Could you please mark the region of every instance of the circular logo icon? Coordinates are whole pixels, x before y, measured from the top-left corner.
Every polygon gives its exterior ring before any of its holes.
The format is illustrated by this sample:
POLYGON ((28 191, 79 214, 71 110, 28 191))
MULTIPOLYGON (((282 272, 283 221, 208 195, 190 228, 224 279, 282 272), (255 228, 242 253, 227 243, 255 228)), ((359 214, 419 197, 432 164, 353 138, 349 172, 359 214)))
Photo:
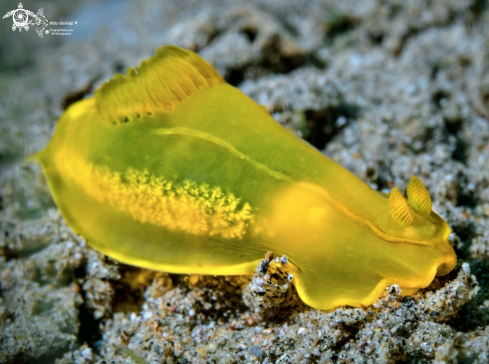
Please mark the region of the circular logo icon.
MULTIPOLYGON (((14 25, 15 25, 19 28, 23 28, 27 26, 28 24, 28 19, 29 15, 27 11, 19 7, 13 14, 13 19, 14 25)), ((25 28, 28 29, 28 28, 29 27, 25 28)))
POLYGON ((49 30, 46 30, 45 33, 48 34, 49 34, 49 30))

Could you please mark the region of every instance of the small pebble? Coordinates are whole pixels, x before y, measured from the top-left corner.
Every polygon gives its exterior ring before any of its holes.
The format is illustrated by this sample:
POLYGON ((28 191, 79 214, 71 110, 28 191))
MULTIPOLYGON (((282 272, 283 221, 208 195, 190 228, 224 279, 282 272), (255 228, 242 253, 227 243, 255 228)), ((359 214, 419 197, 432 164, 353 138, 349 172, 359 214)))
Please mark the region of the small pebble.
POLYGON ((248 347, 248 352, 253 355, 257 357, 257 358, 261 358, 263 354, 263 351, 260 346, 255 345, 248 347))
POLYGON ((83 349, 82 349, 80 353, 83 358, 87 360, 92 360, 92 352, 91 348, 87 347, 83 349))

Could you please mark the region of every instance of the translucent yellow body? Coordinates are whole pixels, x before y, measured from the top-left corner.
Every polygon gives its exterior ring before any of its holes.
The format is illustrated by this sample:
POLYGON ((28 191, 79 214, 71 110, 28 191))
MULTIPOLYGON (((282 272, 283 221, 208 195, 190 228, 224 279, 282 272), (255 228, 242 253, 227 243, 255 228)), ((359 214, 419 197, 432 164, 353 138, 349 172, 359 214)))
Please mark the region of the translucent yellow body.
POLYGON ((81 101, 71 106, 60 118, 52 142, 35 157, 42 163, 53 196, 68 224, 98 250, 125 263, 175 273, 226 274, 251 274, 267 251, 288 256, 298 294, 310 306, 321 309, 330 309, 340 305, 369 305, 379 297, 388 284, 398 283, 407 295, 428 285, 436 274, 446 274, 455 266, 456 256, 447 240, 450 230, 446 223, 432 211, 429 194, 417 178, 413 177, 408 187, 408 201, 395 188, 388 199, 372 189, 348 171, 284 129, 269 116, 267 112, 237 89, 225 83, 213 68, 194 53, 174 47, 163 47, 150 59, 125 76, 117 75, 97 91, 94 98, 81 101))

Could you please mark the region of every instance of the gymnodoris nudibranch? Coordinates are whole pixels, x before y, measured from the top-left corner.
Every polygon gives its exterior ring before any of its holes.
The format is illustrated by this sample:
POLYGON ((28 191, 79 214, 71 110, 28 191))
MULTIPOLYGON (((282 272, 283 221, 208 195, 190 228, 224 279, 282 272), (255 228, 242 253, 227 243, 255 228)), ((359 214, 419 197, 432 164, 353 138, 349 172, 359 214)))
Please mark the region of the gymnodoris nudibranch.
POLYGON ((295 287, 305 303, 319 309, 330 309, 342 305, 359 306, 372 304, 388 285, 398 283, 406 295, 429 285, 436 275, 445 275, 455 267, 456 256, 448 240, 450 229, 445 221, 432 211, 430 195, 418 177, 412 177, 407 189, 407 200, 395 187, 388 198, 381 195, 344 168, 283 128, 273 120, 264 108, 224 81, 214 68, 194 53, 170 45, 158 49, 155 55, 123 76, 118 74, 94 93, 96 97, 76 102, 61 116, 52 140, 44 150, 34 156, 42 165, 55 201, 67 223, 96 249, 127 264, 175 273, 225 275, 252 274, 267 251, 288 257, 295 287))

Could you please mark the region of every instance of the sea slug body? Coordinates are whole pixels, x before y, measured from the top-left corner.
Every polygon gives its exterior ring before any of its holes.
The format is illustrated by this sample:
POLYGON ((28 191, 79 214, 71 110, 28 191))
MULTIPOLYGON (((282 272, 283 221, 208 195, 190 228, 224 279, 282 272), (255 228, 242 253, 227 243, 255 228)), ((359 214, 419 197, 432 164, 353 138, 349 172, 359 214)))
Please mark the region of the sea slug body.
POLYGON ((407 200, 395 187, 387 199, 351 173, 281 127, 267 112, 237 89, 227 84, 211 66, 194 53, 171 46, 158 48, 155 55, 123 76, 118 74, 96 91, 95 97, 74 103, 61 117, 52 140, 44 150, 34 156, 42 165, 55 201, 68 224, 98 250, 125 263, 174 273, 213 274, 252 274, 266 252, 287 256, 295 287, 306 304, 319 309, 331 309, 341 305, 361 306, 373 303, 389 284, 398 283, 406 295, 429 285, 436 275, 444 275, 453 269, 457 258, 447 239, 451 229, 431 208, 430 195, 418 177, 412 177, 407 189, 407 200))

